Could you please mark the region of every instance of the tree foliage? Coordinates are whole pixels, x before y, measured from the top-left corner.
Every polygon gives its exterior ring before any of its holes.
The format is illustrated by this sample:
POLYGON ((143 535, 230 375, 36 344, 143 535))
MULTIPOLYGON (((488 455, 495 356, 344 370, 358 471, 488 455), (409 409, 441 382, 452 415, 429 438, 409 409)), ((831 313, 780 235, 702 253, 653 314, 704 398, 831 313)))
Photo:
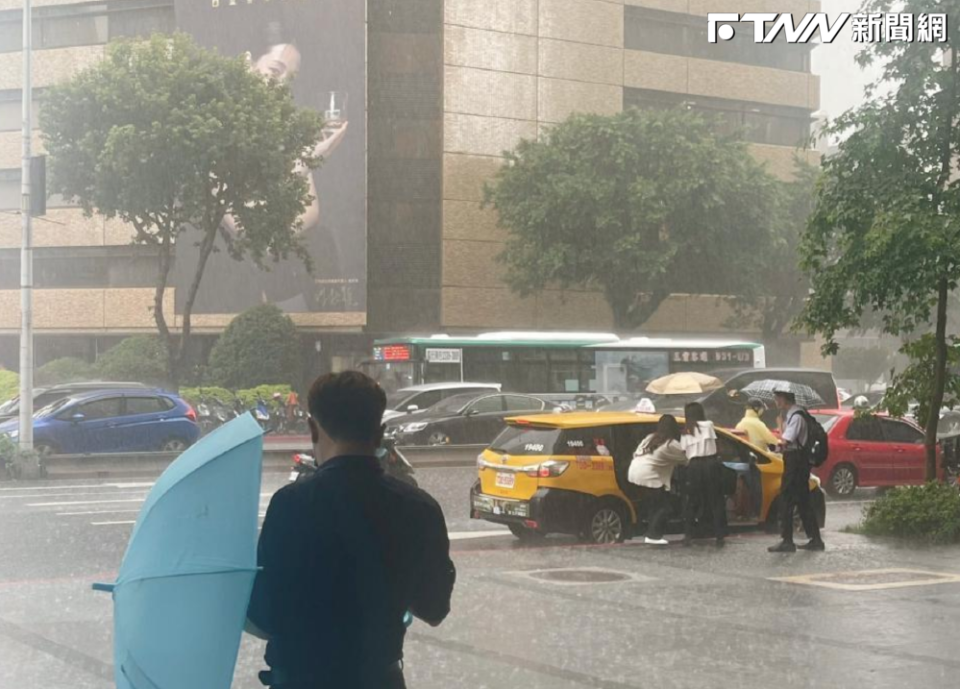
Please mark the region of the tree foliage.
POLYGON ((62 357, 51 361, 36 369, 34 376, 34 383, 38 386, 47 386, 96 379, 98 372, 96 366, 76 357, 62 357))
MULTIPOLYGON (((231 59, 200 48, 185 34, 155 36, 148 41, 111 43, 103 60, 46 93, 40 121, 50 159, 51 191, 80 202, 85 211, 123 220, 136 230, 136 242, 155 248, 158 260, 153 316, 167 351, 169 383, 178 386, 191 333, 191 316, 208 257, 214 250, 225 249, 237 260, 248 256, 258 263, 295 254, 309 264, 309 258, 299 236, 300 216, 310 198, 307 179, 296 171, 297 166, 316 167, 312 152, 320 139, 322 122, 317 114, 297 107, 287 85, 255 75, 243 58, 231 59), (173 333, 162 307, 177 244, 195 247, 196 268, 183 302, 179 335, 173 333), (233 218, 229 229, 223 222, 226 215, 233 218)), ((176 260, 190 257, 182 245, 176 260)))
POLYGON ((149 384, 162 385, 167 377, 166 359, 166 349, 160 339, 155 336, 140 335, 126 338, 105 352, 98 361, 97 368, 101 377, 106 381, 125 382, 139 382, 149 384))
POLYGON ((261 305, 248 310, 234 318, 215 345, 210 355, 209 378, 213 384, 232 389, 251 388, 266 384, 286 384, 296 386, 300 381, 300 350, 298 333, 292 320, 274 305, 261 305))
POLYGON ((488 200, 511 235, 501 256, 510 287, 524 296, 551 286, 601 289, 613 312, 616 328, 635 329, 643 324, 669 295, 679 292, 729 293, 742 290, 753 269, 749 248, 767 240, 775 199, 775 181, 750 155, 743 143, 715 135, 709 121, 684 109, 653 111, 633 109, 611 116, 575 115, 553 128, 539 141, 524 141, 506 155, 507 161, 485 193, 488 200))
MULTIPOLYGON (((837 353, 837 332, 857 327, 865 314, 876 312, 882 332, 906 337, 934 322, 933 338, 903 351, 909 355, 933 356, 929 361, 913 360, 929 373, 927 409, 939 410, 947 384, 948 338, 948 302, 960 279, 960 179, 954 173, 954 163, 960 150, 960 66, 956 50, 960 42, 960 0, 866 0, 864 12, 949 13, 949 43, 877 42, 864 49, 858 60, 880 64, 888 89, 870 88, 865 104, 844 114, 829 126, 828 134, 845 138, 837 154, 825 159, 814 212, 801 244, 802 266, 812 279, 814 291, 800 318, 805 327, 826 337, 825 354, 837 353)), ((930 414, 926 425, 927 479, 936 477, 936 414, 930 414)))
POLYGON ((289 385, 279 384, 277 385, 261 385, 254 388, 235 390, 218 387, 185 387, 181 389, 180 394, 182 398, 195 407, 204 399, 211 401, 215 400, 229 406, 233 405, 235 401, 239 400, 244 409, 251 409, 257 402, 258 397, 272 404, 274 394, 279 393, 285 405, 286 398, 293 388, 289 385))
MULTIPOLYGON (((896 416, 903 416, 912 402, 917 401, 916 417, 919 423, 925 427, 932 418, 934 424, 938 423, 940 410, 944 406, 952 408, 960 404, 960 375, 946 375, 942 404, 933 409, 930 404, 934 384, 936 380, 937 344, 935 335, 927 334, 906 344, 901 350, 909 359, 910 363, 905 369, 895 374, 884 396, 883 405, 889 412, 896 416)), ((947 359, 948 371, 956 371, 960 365, 960 338, 951 335, 948 339, 948 355, 947 359)))

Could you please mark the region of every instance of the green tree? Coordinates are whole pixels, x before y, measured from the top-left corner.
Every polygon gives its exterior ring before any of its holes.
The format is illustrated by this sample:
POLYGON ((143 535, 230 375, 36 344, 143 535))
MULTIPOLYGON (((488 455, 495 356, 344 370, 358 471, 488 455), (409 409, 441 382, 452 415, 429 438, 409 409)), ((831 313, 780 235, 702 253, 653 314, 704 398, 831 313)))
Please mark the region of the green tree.
POLYGON ((253 73, 242 58, 230 59, 198 47, 186 34, 153 36, 149 41, 111 43, 103 60, 45 94, 41 125, 50 159, 51 191, 78 201, 88 214, 97 213, 129 223, 136 231, 135 241, 156 249, 158 264, 153 312, 158 330, 167 350, 167 381, 178 388, 192 331, 191 317, 208 257, 221 245, 234 259, 250 258, 262 266, 265 260, 298 256, 310 266, 309 257, 299 237, 300 217, 310 199, 307 179, 296 171, 297 166, 315 167, 320 162, 311 155, 320 140, 322 122, 315 113, 296 107, 288 86, 253 73), (196 267, 183 301, 179 335, 173 332, 162 307, 177 246, 196 246, 196 267))
POLYGON ((34 383, 39 386, 54 385, 95 379, 97 375, 97 370, 95 366, 83 360, 75 357, 63 357, 51 361, 36 369, 34 376, 34 383))
POLYGON ((767 240, 775 199, 775 180, 753 159, 742 142, 714 135, 711 122, 685 109, 654 111, 631 109, 613 116, 575 115, 550 130, 541 141, 521 141, 486 191, 486 199, 497 211, 500 224, 511 232, 502 256, 509 286, 523 296, 554 286, 599 289, 604 293, 618 329, 633 330, 645 323, 668 296, 676 292, 725 294, 743 290, 743 282, 751 277, 750 248, 767 240))
POLYGON ((156 336, 141 335, 126 338, 103 354, 97 364, 97 368, 103 380, 119 382, 140 382, 148 384, 162 385, 167 377, 167 352, 162 341, 156 336))
POLYGON ((297 330, 292 320, 274 305, 261 305, 248 310, 234 318, 216 343, 210 355, 209 377, 212 384, 231 389, 250 388, 271 384, 285 384, 296 386, 300 381, 300 348, 297 330))
POLYGON ((912 42, 880 42, 868 45, 858 58, 861 63, 880 63, 888 92, 880 93, 880 81, 868 90, 866 103, 831 122, 828 134, 846 136, 837 154, 825 159, 815 210, 801 244, 802 266, 812 279, 814 291, 802 314, 801 324, 825 337, 825 354, 838 351, 837 332, 857 327, 866 311, 878 312, 882 331, 897 336, 910 335, 933 321, 933 334, 919 350, 909 346, 903 351, 931 375, 924 406, 929 412, 924 420, 928 480, 936 478, 936 435, 938 415, 948 384, 948 302, 960 279, 960 187, 953 165, 960 151, 960 78, 957 48, 960 43, 960 0, 866 0, 864 12, 949 13, 949 43, 912 42))
POLYGON ((770 240, 756 244, 749 249, 753 260, 748 279, 741 284, 742 290, 729 300, 734 308, 734 315, 728 325, 738 329, 755 327, 759 329, 765 342, 777 340, 793 323, 802 310, 810 289, 810 279, 800 268, 796 259, 801 238, 813 211, 817 179, 821 170, 798 156, 795 159, 795 174, 792 180, 778 182, 774 216, 770 240))

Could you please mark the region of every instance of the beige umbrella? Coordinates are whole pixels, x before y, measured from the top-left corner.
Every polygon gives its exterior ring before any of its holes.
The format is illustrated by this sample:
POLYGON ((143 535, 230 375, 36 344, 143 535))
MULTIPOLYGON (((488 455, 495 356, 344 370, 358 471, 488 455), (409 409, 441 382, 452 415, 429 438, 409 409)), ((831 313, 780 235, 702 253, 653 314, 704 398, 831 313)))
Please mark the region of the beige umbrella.
POLYGON ((662 395, 678 395, 703 393, 722 388, 724 384, 719 378, 696 372, 680 372, 667 375, 654 380, 647 386, 646 391, 652 393, 662 395))

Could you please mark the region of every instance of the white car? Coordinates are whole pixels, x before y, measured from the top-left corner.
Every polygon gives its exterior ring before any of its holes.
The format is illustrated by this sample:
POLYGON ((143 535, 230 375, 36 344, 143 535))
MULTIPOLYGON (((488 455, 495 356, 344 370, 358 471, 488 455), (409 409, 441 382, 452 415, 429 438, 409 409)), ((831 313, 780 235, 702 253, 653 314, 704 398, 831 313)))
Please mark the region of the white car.
POLYGON ((387 408, 383 416, 383 422, 387 422, 410 413, 426 410, 442 400, 452 396, 467 393, 475 393, 480 394, 501 391, 501 385, 492 383, 450 382, 424 384, 403 388, 387 395, 387 408))

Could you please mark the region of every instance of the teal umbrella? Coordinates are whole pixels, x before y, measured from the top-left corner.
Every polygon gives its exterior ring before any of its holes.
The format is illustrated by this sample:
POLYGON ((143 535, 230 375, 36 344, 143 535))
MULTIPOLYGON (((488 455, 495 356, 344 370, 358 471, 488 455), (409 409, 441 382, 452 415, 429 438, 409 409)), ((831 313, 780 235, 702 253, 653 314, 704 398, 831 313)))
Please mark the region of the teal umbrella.
POLYGON ((181 455, 160 477, 149 494, 138 517, 114 584, 95 584, 94 589, 112 591, 114 603, 114 646, 115 678, 118 689, 230 689, 256 568, 256 553, 262 461, 262 430, 248 413, 219 428, 181 455))

